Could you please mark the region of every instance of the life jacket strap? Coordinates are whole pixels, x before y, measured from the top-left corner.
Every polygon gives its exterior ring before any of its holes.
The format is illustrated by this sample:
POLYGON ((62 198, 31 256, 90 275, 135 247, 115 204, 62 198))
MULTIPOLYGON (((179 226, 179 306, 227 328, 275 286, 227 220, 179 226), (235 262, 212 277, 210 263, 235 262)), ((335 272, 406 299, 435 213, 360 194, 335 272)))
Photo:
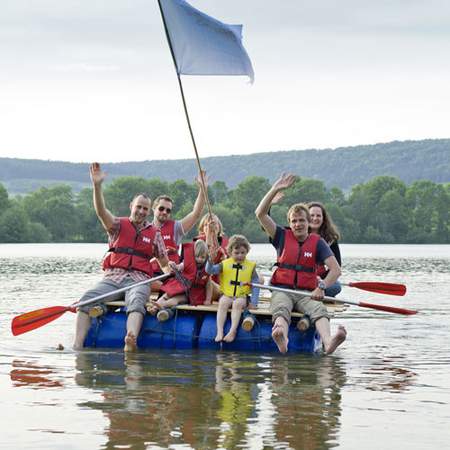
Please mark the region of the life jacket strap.
POLYGON ((312 273, 316 270, 314 268, 300 265, 295 265, 284 263, 275 263, 274 266, 276 266, 282 269, 286 269, 293 270, 297 272, 303 272, 312 273))
POLYGON ((140 257, 146 259, 150 259, 148 254, 141 252, 129 247, 111 247, 108 251, 110 252, 124 254, 140 257))

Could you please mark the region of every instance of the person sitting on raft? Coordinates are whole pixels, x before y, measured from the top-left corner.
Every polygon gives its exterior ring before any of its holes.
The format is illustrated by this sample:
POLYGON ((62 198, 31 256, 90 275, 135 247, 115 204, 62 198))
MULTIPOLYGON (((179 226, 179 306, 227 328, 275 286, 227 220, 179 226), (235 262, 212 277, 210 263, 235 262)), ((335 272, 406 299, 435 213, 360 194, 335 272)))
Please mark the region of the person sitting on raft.
MULTIPOLYGON (((250 303, 255 307, 257 306, 259 294, 259 288, 252 288, 246 283, 259 282, 259 278, 256 269, 256 263, 248 260, 246 257, 250 249, 250 244, 246 237, 239 235, 233 235, 229 240, 227 251, 230 257, 217 264, 212 264, 209 260, 206 266, 206 271, 211 274, 219 275, 220 287, 223 294, 219 300, 217 315, 217 333, 215 339, 216 342, 231 342, 235 339, 239 323, 242 313, 248 306, 248 297, 251 293, 251 298, 250 303), (224 325, 226 320, 227 312, 231 305, 232 309, 231 314, 231 326, 229 331, 224 338, 224 325)), ((215 261, 217 250, 213 248, 210 252, 211 261, 215 261)))
MULTIPOLYGON (((208 183, 208 178, 205 171, 201 171, 197 176, 195 181, 198 187, 198 194, 192 210, 185 217, 180 220, 172 220, 172 215, 174 204, 172 198, 167 195, 161 195, 156 198, 153 205, 153 220, 152 225, 160 230, 163 239, 168 252, 168 258, 178 264, 180 261, 178 250, 183 237, 193 228, 199 219, 203 210, 205 203, 205 196, 202 190, 207 189, 208 183)), ((154 275, 159 275, 164 273, 156 260, 152 260, 152 266, 154 275)), ((158 291, 162 282, 158 281, 152 285, 152 291, 158 291)))
MULTIPOLYGON (((340 238, 340 234, 330 215, 323 204, 315 201, 316 202, 309 202, 308 205, 310 216, 310 231, 319 235, 326 241, 334 255, 339 266, 342 267, 342 261, 338 241, 340 238)), ((325 289, 325 295, 328 296, 335 297, 341 292, 342 288, 340 283, 337 279, 337 281, 325 289)), ((321 278, 325 279, 329 271, 323 263, 318 269, 318 273, 321 278)))
MULTIPOLYGON (((323 204, 316 201, 308 202, 310 217, 309 232, 318 234, 327 242, 337 261, 339 267, 342 267, 342 261, 338 241, 340 238, 340 234, 330 215, 323 204)), ((337 280, 336 282, 326 288, 325 293, 326 296, 336 297, 341 292, 342 288, 340 282, 337 280)), ((328 273, 328 268, 323 264, 318 267, 318 275, 323 279, 325 279, 328 273)), ((283 191, 279 191, 271 201, 271 206, 278 203, 283 199, 284 195, 283 191)), ((270 208, 268 213, 270 216, 270 208)))
POLYGON ((322 340, 326 355, 332 353, 346 340, 346 329, 340 325, 336 334, 331 336, 328 311, 322 303, 315 300, 323 300, 325 289, 335 283, 342 272, 331 250, 326 242, 316 234, 309 233, 310 215, 308 206, 304 204, 296 204, 291 206, 287 214, 289 228, 284 228, 277 225, 268 213, 273 198, 281 191, 292 186, 296 178, 293 174, 283 174, 273 185, 263 198, 255 211, 256 216, 271 240, 272 244, 277 251, 277 268, 272 276, 271 285, 297 290, 309 290, 312 294, 306 295, 291 293, 273 292, 271 302, 272 322, 273 320, 272 337, 281 353, 286 353, 288 349, 288 332, 293 309, 309 316, 314 324, 322 340), (329 272, 323 281, 318 275, 316 267, 321 264, 326 264, 329 272))
MULTIPOLYGON (((137 349, 137 338, 140 332, 146 311, 145 305, 150 293, 150 286, 146 284, 136 286, 132 285, 152 278, 154 274, 150 261, 154 256, 162 267, 169 263, 163 239, 158 229, 147 220, 152 204, 150 197, 144 193, 136 194, 129 205, 130 211, 129 217, 116 217, 107 208, 104 199, 102 185, 106 177, 99 164, 95 162, 90 165, 90 173, 93 189, 93 202, 95 211, 98 218, 108 235, 109 241, 109 250, 103 261, 104 278, 84 294, 80 301, 85 301, 104 294, 111 293, 109 300, 118 300, 124 298, 127 313, 126 334, 124 341, 124 351, 133 351, 137 349), (115 294, 116 291, 125 287, 131 287, 126 293, 115 294)), ((76 351, 82 349, 91 323, 91 319, 89 313, 92 308, 98 308, 105 313, 107 308, 103 302, 96 304, 86 305, 78 308, 77 314, 75 335, 73 347, 76 351)))
POLYGON ((178 305, 188 303, 195 306, 204 304, 208 305, 211 304, 212 287, 210 280, 210 276, 205 270, 206 263, 208 256, 208 249, 204 240, 198 240, 194 243, 190 242, 182 245, 182 262, 176 265, 173 261, 169 262, 169 266, 174 272, 175 276, 165 281, 159 289, 163 294, 151 307, 149 311, 152 314, 157 314, 158 321, 165 321, 170 317, 172 312, 170 309, 178 305))
MULTIPOLYGON (((217 215, 208 213, 204 215, 200 221, 198 228, 199 234, 192 240, 196 241, 200 239, 206 242, 209 249, 217 249, 214 260, 211 262, 216 265, 228 257, 227 248, 229 240, 224 233, 222 224, 217 215)), ((211 277, 212 289, 212 301, 218 301, 221 295, 219 283, 220 283, 218 274, 211 277)))

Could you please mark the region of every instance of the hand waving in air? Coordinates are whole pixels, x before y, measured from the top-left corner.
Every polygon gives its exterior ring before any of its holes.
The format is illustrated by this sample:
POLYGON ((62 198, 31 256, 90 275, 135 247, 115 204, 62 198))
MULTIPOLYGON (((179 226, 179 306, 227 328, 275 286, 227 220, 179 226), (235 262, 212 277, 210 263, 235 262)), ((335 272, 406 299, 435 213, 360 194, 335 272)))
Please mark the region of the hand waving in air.
POLYGON ((100 164, 96 162, 95 162, 91 164, 90 169, 90 176, 91 180, 94 185, 99 185, 103 182, 106 177, 106 173, 105 172, 101 170, 100 164))
POLYGON ((297 178, 294 174, 288 173, 283 173, 278 180, 275 181, 272 187, 277 191, 280 191, 288 188, 291 187, 296 180, 297 178))

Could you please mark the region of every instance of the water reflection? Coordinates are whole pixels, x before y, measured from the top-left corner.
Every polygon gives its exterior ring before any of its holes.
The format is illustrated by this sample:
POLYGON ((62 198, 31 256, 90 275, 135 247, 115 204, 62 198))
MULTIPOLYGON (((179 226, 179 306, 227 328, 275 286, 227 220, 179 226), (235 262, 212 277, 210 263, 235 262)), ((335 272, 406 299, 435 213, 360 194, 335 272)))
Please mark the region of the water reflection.
POLYGON ((34 389, 42 389, 58 387, 63 387, 63 382, 51 378, 56 376, 56 372, 51 366, 41 366, 33 362, 21 360, 13 360, 11 364, 13 369, 10 372, 10 377, 13 387, 30 387, 34 389))
POLYGON ((378 360, 372 361, 370 365, 364 367, 361 373, 364 378, 361 383, 367 390, 380 391, 395 393, 406 391, 416 382, 418 377, 417 373, 406 368, 408 361, 404 358, 398 357, 396 358, 383 358, 378 360))
POLYGON ((108 441, 105 448, 128 446, 135 448, 164 448, 176 446, 182 448, 302 448, 306 449, 331 448, 336 444, 340 426, 341 404, 341 389, 346 379, 345 368, 340 360, 334 357, 322 358, 308 355, 285 358, 257 355, 244 355, 232 353, 140 353, 124 358, 123 353, 105 352, 80 352, 76 358, 76 384, 93 389, 103 397, 103 402, 86 402, 82 406, 102 411, 110 424, 105 431, 108 441))

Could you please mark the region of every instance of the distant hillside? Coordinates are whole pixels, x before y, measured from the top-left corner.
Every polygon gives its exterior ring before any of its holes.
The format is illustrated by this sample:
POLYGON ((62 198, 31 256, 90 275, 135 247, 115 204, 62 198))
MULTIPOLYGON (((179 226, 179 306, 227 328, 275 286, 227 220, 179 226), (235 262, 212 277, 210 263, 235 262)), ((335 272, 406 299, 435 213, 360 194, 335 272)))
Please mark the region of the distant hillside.
MULTIPOLYGON (((431 139, 418 141, 396 141, 388 143, 321 150, 297 150, 203 158, 202 164, 214 181, 223 180, 231 189, 249 175, 262 176, 272 180, 283 171, 289 171, 305 177, 322 180, 329 187, 336 186, 343 190, 349 190, 353 185, 365 182, 376 176, 383 175, 396 176, 408 184, 416 180, 425 179, 440 183, 450 182, 450 139, 431 139)), ((8 158, 0 158, 0 180, 11 194, 31 192, 39 187, 59 183, 70 184, 76 192, 89 185, 88 164, 8 158)), ((103 164, 111 179, 122 176, 141 176, 147 178, 158 177, 167 181, 183 179, 191 183, 196 173, 196 164, 192 158, 182 160, 164 160, 103 164)))

